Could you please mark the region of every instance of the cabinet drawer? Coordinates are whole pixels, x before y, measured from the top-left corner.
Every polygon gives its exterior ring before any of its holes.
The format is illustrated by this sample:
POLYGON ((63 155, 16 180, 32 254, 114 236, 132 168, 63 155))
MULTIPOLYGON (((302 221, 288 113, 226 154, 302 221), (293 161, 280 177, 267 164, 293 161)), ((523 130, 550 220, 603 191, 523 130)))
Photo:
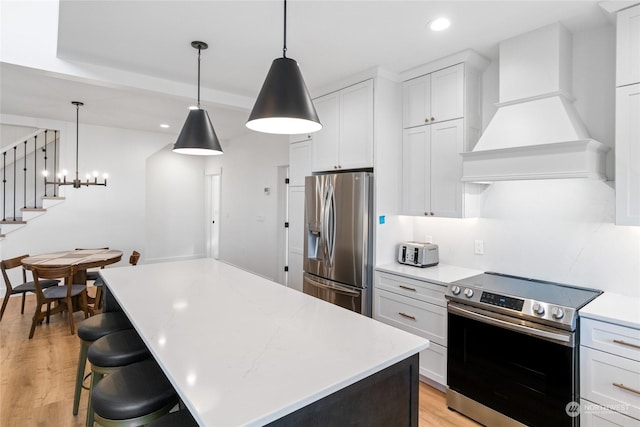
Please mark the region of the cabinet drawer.
POLYGON ((633 418, 640 419, 640 362, 617 356, 583 346, 580 347, 580 385, 581 397, 595 403, 608 407, 620 408, 620 412, 633 418))
POLYGON ((580 407, 580 421, 582 427, 636 427, 640 425, 640 421, 637 420, 613 411, 609 409, 582 399, 580 407))
POLYGON ((419 371, 420 375, 428 378, 443 386, 446 385, 447 353, 447 348, 437 344, 430 342, 429 346, 430 347, 420 352, 420 366, 419 371))
POLYGON ((635 360, 640 362, 640 330, 581 317, 580 321, 581 341, 581 345, 600 350, 620 356, 635 360))
POLYGON ((399 328, 411 333, 424 337, 437 344, 446 346, 447 322, 447 313, 446 308, 409 298, 386 291, 382 289, 375 289, 375 318, 385 323, 399 328))
POLYGON ((391 274, 376 272, 376 287, 395 293, 418 299, 422 301, 441 306, 446 308, 446 300, 444 296, 447 288, 444 286, 428 282, 412 279, 401 276, 391 274))

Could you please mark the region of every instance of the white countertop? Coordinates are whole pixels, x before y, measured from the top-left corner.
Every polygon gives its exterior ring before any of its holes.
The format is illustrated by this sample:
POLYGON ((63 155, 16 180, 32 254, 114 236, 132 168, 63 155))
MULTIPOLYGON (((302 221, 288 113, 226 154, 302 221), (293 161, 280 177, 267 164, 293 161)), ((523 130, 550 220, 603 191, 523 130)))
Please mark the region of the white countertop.
POLYGON ((100 271, 107 285, 198 422, 204 426, 221 426, 260 425, 273 421, 396 363, 428 347, 427 340, 293 290, 253 274, 212 259, 196 260, 105 269, 100 271))
POLYGON ((430 282, 439 284, 446 286, 452 282, 483 273, 483 271, 441 263, 435 266, 422 268, 396 263, 377 266, 374 270, 396 274, 410 278, 421 280, 426 280, 430 282))
POLYGON ((605 292, 579 310, 579 316, 630 327, 640 329, 640 298, 612 293, 605 292))

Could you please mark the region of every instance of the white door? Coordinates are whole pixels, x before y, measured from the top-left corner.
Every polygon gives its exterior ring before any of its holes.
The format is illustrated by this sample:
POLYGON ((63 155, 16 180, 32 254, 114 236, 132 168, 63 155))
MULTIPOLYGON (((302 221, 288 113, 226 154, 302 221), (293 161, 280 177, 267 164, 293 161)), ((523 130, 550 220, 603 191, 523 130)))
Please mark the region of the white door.
POLYGON ((431 117, 433 120, 429 123, 440 122, 463 117, 464 113, 464 64, 458 64, 438 71, 431 74, 431 117))
POLYGON ((211 258, 218 259, 219 255, 219 230, 220 208, 221 175, 211 175, 211 216, 210 251, 209 255, 211 258))
POLYGON ((403 140, 402 183, 402 213, 408 215, 429 215, 430 209, 430 176, 431 170, 430 125, 409 128, 404 130, 403 140))
POLYGON ((373 80, 368 80, 349 87, 340 91, 340 130, 339 165, 341 169, 348 169, 373 167, 373 80))
POLYGON ((312 163, 313 171, 327 171, 334 170, 338 164, 339 134, 339 113, 339 93, 333 93, 318 98, 313 101, 319 118, 323 126, 321 130, 313 134, 312 141, 312 163))

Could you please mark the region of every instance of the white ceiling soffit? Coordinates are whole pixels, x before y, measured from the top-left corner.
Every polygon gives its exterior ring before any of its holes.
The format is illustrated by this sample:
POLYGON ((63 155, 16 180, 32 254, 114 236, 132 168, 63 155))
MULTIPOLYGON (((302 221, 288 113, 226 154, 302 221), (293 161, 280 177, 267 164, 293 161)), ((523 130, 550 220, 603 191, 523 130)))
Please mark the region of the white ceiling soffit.
MULTIPOLYGON (((34 58, 32 63, 2 62, 0 114, 73 120, 73 108, 66 108, 73 99, 84 101, 83 122, 87 123, 178 134, 187 114, 185 106, 195 102, 197 54, 189 43, 194 40, 206 41, 210 48, 202 52, 202 104, 208 109, 218 136, 227 139, 242 132, 251 102, 244 102, 248 111, 238 112, 238 106, 220 102, 220 93, 251 101, 257 95, 273 59, 282 55, 282 0, 137 1, 61 0, 58 12, 56 59, 66 65, 67 77, 50 69, 39 70, 37 59, 51 65, 51 58, 34 58), (169 130, 159 130, 159 123, 170 123, 169 130), (94 82, 90 79, 98 71, 105 71, 94 82), (109 80, 109 76, 133 77, 109 80), (73 68, 84 73, 74 75, 73 68)), ((318 97, 320 90, 377 66, 396 74, 467 49, 472 49, 489 58, 496 58, 499 41, 559 20, 572 31, 611 24, 596 1, 364 1, 289 0, 288 5, 287 56, 298 61, 311 94, 318 97), (447 31, 435 33, 428 30, 427 22, 440 15, 448 16, 453 24, 447 31)), ((4 37, 2 44, 20 46, 19 52, 30 52, 29 43, 40 43, 37 28, 27 28, 23 37, 4 37)), ((3 2, 3 21, 11 20, 9 4, 38 13, 38 2, 3 2)))

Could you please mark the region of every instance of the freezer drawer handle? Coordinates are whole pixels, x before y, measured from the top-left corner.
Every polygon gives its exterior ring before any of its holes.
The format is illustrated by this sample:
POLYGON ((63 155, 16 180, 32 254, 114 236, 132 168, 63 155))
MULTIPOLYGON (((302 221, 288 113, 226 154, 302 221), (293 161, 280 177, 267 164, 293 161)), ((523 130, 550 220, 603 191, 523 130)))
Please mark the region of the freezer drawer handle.
POLYGON ((622 340, 614 339, 613 338, 613 342, 617 344, 628 346, 636 349, 640 349, 640 346, 635 344, 626 342, 622 340))
POLYGON ((359 291, 352 290, 348 288, 334 284, 322 283, 318 281, 312 279, 308 277, 305 278, 309 283, 316 287, 325 289, 329 289, 333 291, 341 293, 348 296, 355 297, 361 296, 359 291))
POLYGON ((622 384, 616 383, 612 383, 612 385, 618 388, 640 395, 640 391, 630 387, 626 386, 622 384))
POLYGON ((417 319, 413 316, 409 315, 402 312, 397 313, 401 316, 415 321, 417 319))
POLYGON ((403 289, 412 291, 416 292, 417 290, 414 288, 408 287, 403 285, 399 285, 399 287, 403 289))

